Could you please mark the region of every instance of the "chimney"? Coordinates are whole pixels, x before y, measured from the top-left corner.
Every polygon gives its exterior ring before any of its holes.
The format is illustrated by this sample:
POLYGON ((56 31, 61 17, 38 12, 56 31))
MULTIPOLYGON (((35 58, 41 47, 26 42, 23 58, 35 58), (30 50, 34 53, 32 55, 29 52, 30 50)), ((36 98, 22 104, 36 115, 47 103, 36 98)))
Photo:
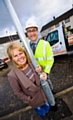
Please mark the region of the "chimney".
POLYGON ((53 20, 55 20, 55 16, 53 16, 53 20))

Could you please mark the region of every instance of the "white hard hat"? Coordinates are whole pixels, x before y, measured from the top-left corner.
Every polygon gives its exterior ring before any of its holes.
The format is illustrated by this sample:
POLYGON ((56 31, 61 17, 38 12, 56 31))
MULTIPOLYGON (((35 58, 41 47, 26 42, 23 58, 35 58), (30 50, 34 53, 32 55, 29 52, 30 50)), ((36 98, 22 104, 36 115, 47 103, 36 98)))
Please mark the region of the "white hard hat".
POLYGON ((29 18, 26 23, 25 28, 26 29, 32 27, 37 27, 38 28, 37 22, 33 19, 31 18, 29 18))

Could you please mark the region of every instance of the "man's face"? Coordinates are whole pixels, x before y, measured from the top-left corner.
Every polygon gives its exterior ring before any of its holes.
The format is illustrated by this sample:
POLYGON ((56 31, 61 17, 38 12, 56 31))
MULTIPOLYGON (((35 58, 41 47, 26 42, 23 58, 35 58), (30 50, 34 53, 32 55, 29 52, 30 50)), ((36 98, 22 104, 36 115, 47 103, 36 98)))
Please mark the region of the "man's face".
POLYGON ((27 35, 29 39, 33 42, 35 42, 38 38, 38 29, 35 27, 30 27, 32 28, 28 28, 27 31, 27 35))

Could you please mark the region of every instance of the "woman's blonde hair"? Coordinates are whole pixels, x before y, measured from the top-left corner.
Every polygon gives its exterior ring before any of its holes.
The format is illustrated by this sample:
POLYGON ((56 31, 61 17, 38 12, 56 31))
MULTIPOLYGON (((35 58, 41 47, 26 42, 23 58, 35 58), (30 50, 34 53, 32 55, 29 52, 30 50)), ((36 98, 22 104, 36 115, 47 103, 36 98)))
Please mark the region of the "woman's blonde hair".
POLYGON ((9 44, 7 48, 7 52, 8 56, 13 63, 15 65, 13 66, 20 67, 12 60, 13 50, 17 48, 18 50, 24 52, 24 53, 26 56, 26 61, 27 63, 31 62, 30 58, 27 52, 23 46, 16 42, 13 42, 9 43, 9 44))

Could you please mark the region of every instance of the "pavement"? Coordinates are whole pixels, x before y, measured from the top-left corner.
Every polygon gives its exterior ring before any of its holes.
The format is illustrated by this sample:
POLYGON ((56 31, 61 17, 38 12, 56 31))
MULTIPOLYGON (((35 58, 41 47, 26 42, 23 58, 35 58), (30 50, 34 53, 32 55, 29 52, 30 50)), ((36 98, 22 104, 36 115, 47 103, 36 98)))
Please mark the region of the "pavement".
MULTIPOLYGON (((42 120, 38 114, 29 106, 25 104, 15 96, 8 82, 7 78, 7 74, 11 68, 12 66, 12 65, 9 61, 8 65, 9 63, 9 68, 6 72, 0 73, 0 120, 42 120)), ((72 74, 73 70, 73 55, 71 56, 66 56, 60 57, 55 60, 55 64, 54 64, 51 74, 51 76, 52 80, 51 78, 54 87, 57 92, 57 95, 56 93, 55 98, 62 98, 60 99, 64 100, 72 114, 68 116, 66 114, 65 118, 57 119, 50 119, 48 116, 48 120, 73 120, 73 72, 72 74)))
MULTIPOLYGON (((42 120, 39 115, 37 115, 35 111, 29 106, 28 106, 24 108, 14 112, 5 116, 0 118, 0 120, 42 120)), ((59 98, 63 99, 68 106, 68 107, 72 113, 72 115, 66 117, 60 120, 73 120, 73 86, 69 88, 56 94, 55 97, 55 98, 59 98)), ((50 120, 48 119, 50 118, 46 119, 46 120, 50 120)), ((52 120, 54 120, 53 118, 52 120)), ((56 120, 58 120, 57 118, 56 120)))

